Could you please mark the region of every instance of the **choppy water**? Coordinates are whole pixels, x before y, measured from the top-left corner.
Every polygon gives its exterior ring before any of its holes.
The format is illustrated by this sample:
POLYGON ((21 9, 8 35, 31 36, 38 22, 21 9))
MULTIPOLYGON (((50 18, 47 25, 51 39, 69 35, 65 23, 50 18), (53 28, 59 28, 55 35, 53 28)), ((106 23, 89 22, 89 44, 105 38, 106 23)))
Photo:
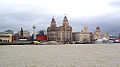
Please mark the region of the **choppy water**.
POLYGON ((120 44, 94 44, 96 45, 90 44, 82 44, 77 45, 17 45, 12 46, 8 45, 4 46, 0 46, 0 67, 120 67, 120 44))

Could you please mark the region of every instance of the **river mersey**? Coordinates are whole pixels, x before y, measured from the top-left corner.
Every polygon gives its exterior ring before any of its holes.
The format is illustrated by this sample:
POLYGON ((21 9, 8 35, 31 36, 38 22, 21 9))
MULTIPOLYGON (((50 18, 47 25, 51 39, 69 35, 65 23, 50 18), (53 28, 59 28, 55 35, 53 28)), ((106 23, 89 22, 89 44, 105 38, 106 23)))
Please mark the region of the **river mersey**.
POLYGON ((74 44, 76 45, 71 44, 67 45, 68 44, 64 45, 1 45, 0 48, 0 67, 120 67, 120 44, 74 44))

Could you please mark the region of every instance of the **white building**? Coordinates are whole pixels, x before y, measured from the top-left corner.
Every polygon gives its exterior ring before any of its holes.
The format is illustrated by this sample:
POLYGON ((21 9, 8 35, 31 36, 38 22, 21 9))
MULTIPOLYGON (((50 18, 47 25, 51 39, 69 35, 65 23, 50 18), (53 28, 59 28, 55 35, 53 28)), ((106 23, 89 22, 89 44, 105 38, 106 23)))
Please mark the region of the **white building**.
MULTIPOLYGON (((23 33, 23 37, 30 37, 30 32, 28 30, 24 30, 23 33)), ((16 33, 20 36, 21 35, 21 31, 19 31, 16 33)))
POLYGON ((0 34, 0 42, 12 42, 12 34, 6 34, 2 33, 4 34, 0 34))

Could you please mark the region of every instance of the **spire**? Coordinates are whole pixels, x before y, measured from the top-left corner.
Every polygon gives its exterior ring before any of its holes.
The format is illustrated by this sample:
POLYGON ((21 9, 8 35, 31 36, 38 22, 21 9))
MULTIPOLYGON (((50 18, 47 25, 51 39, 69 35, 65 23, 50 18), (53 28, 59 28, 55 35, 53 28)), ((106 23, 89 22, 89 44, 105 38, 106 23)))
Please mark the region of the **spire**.
POLYGON ((64 23, 68 23, 68 18, 67 20, 66 13, 63 20, 64 23))
POLYGON ((63 26, 69 26, 68 20, 66 16, 66 13, 63 20, 63 26))
POLYGON ((51 22, 52 24, 53 22, 56 23, 55 18, 54 20, 54 15, 51 22))
POLYGON ((22 38, 23 36, 23 28, 21 26, 21 32, 20 30, 21 36, 22 38))
POLYGON ((23 28, 21 26, 21 31, 23 31, 23 28))
POLYGON ((54 18, 54 15, 51 22, 51 27, 56 27, 56 22, 54 18))

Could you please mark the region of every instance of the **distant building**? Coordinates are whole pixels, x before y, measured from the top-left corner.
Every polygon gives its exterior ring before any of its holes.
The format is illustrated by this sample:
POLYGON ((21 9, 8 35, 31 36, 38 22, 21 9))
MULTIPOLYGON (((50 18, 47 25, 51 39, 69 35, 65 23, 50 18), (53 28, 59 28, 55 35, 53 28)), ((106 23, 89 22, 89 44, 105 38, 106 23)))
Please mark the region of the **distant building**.
POLYGON ((42 42, 48 41, 47 40, 47 31, 45 30, 41 30, 37 32, 39 33, 36 35, 37 41, 42 42))
POLYGON ((104 38, 104 37, 108 39, 109 39, 109 33, 108 32, 105 34, 101 33, 101 30, 99 26, 98 25, 94 33, 94 38, 95 40, 104 38))
POLYGON ((4 32, 0 32, 0 34, 12 34, 13 36, 14 32, 13 30, 5 30, 4 32))
POLYGON ((22 26, 20 31, 19 31, 14 35, 15 41, 25 40, 26 41, 30 41, 31 39, 30 32, 27 30, 23 30, 22 26))
POLYGON ((38 33, 37 37, 37 41, 42 42, 48 41, 47 40, 47 35, 39 35, 38 33))
POLYGON ((30 32, 27 30, 23 30, 25 31, 18 31, 17 34, 21 37, 30 37, 30 32), (22 33, 21 34, 21 32, 22 32, 22 33))
POLYGON ((12 34, 8 34, 2 33, 4 34, 0 34, 0 42, 12 42, 12 34))
POLYGON ((88 27, 84 27, 84 32, 88 32, 88 27))
POLYGON ((91 42, 92 38, 92 33, 90 32, 81 32, 80 35, 80 42, 83 43, 87 43, 91 42))
POLYGON ((4 32, 0 32, 0 42, 13 42, 14 41, 14 37, 13 36, 14 32, 11 30, 5 30, 4 32))
POLYGON ((4 33, 7 34, 14 34, 14 31, 12 30, 5 30, 4 33))
POLYGON ((38 34, 43 35, 47 35, 47 31, 45 30, 41 30, 37 32, 38 34))
MULTIPOLYGON (((45 30, 41 30, 37 32, 36 33, 34 29, 34 33, 32 35, 32 41, 36 41, 43 42, 47 41, 47 31, 45 30)), ((35 27, 35 26, 34 25, 34 27, 35 27)))
POLYGON ((73 40, 72 41, 76 42, 80 42, 80 32, 73 32, 72 34, 72 38, 73 40))
POLYGON ((85 43, 90 43, 93 39, 93 37, 92 32, 88 32, 88 27, 84 27, 84 31, 78 32, 74 32, 72 33, 73 39, 74 42, 85 43))
POLYGON ((114 41, 118 39, 118 37, 116 36, 109 36, 109 40, 113 40, 114 41))
POLYGON ((65 16, 63 20, 63 22, 62 26, 57 27, 56 24, 56 22, 54 18, 52 18, 51 25, 51 26, 47 28, 48 41, 55 41, 63 43, 70 42, 72 41, 72 27, 69 25, 67 17, 65 16))

